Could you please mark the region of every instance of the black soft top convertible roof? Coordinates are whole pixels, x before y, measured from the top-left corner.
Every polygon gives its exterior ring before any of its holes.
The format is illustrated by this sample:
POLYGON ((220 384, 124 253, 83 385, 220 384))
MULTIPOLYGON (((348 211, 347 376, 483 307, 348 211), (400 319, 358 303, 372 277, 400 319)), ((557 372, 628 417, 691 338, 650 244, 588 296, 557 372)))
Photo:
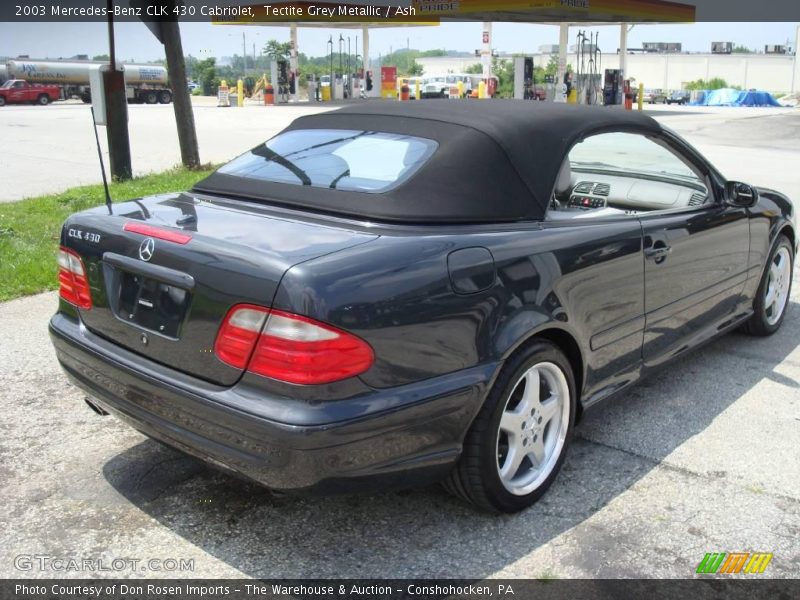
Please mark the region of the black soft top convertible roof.
POLYGON ((646 134, 658 134, 662 129, 655 120, 638 112, 624 111, 617 107, 590 107, 553 103, 497 100, 485 101, 426 100, 407 102, 371 101, 328 112, 297 118, 285 131, 300 129, 340 129, 387 132, 411 135, 435 140, 440 145, 424 166, 405 182, 382 193, 329 189, 250 179, 216 172, 195 185, 195 191, 228 194, 292 206, 380 221, 405 222, 496 222, 543 218, 564 156, 575 143, 588 136, 605 131, 636 131, 646 134))

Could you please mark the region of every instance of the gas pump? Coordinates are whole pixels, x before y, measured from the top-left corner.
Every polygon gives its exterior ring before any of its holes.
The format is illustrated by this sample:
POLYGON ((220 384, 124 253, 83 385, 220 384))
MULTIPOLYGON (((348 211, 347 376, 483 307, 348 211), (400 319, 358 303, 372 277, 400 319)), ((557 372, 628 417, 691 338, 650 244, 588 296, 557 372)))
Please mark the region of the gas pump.
POLYGON ((625 110, 632 110, 634 93, 633 95, 630 78, 623 81, 624 105, 625 110))
POLYGON ((620 69, 606 69, 604 77, 603 98, 603 104, 607 106, 622 104, 622 83, 621 79, 622 73, 620 69))
POLYGON ((371 70, 367 71, 365 80, 366 86, 366 90, 367 92, 371 92, 373 88, 373 75, 371 70))
POLYGON ((340 73, 336 73, 334 78, 331 83, 332 93, 332 100, 341 100, 345 99, 345 89, 343 77, 340 73))
POLYGON ((352 98, 356 98, 356 99, 361 97, 361 81, 360 74, 357 72, 351 74, 349 82, 350 84, 349 97, 352 98))
POLYGON ((289 85, 289 78, 288 61, 284 60, 278 60, 278 87, 277 85, 278 102, 284 103, 288 102, 290 90, 289 85))
POLYGON ((554 75, 550 74, 545 74, 544 80, 546 87, 546 99, 550 101, 555 101, 556 90, 555 89, 555 79, 554 75))
POLYGON ((562 90, 564 95, 564 99, 558 101, 571 101, 571 95, 573 88, 573 76, 572 72, 568 71, 564 74, 562 90))
POLYGON ((309 102, 321 100, 320 96, 319 87, 318 83, 314 74, 307 74, 306 78, 308 94, 308 98, 309 102))
POLYGON ((523 98, 527 100, 536 99, 534 87, 534 72, 533 57, 524 57, 523 80, 523 84, 524 88, 523 93, 523 98))

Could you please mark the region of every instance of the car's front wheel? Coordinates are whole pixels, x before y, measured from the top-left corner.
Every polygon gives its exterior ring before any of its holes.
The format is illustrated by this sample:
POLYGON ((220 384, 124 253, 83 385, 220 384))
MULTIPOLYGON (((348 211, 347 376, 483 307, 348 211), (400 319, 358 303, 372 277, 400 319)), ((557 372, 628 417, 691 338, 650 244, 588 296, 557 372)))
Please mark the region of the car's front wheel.
POLYGON ((784 319, 788 307, 792 281, 794 254, 792 244, 786 236, 780 235, 771 252, 753 305, 754 313, 745 325, 745 331, 753 335, 766 336, 775 333, 780 327, 784 319))
POLYGON ((568 360, 558 348, 548 341, 534 341, 512 357, 502 371, 465 439, 461 458, 444 486, 451 492, 487 511, 512 513, 528 507, 541 497, 554 480, 562 464, 571 435, 576 406, 574 377, 568 360))

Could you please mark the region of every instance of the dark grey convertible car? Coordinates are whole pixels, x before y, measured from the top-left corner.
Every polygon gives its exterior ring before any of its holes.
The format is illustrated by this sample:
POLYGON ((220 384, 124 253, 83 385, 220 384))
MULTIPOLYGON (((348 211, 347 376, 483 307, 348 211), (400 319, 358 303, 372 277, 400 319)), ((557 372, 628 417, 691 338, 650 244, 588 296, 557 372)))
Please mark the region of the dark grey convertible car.
POLYGON ((551 484, 562 464, 574 424, 587 407, 625 388, 672 359, 737 326, 759 336, 776 332, 785 316, 797 243, 793 204, 780 193, 726 180, 696 150, 649 117, 619 110, 549 104, 501 102, 369 103, 298 119, 280 134, 227 164, 187 192, 139 199, 74 215, 64 223, 59 256, 60 306, 49 327, 60 363, 99 413, 110 412, 153 438, 282 492, 333 492, 444 482, 452 492, 487 510, 514 512, 533 503, 551 484))

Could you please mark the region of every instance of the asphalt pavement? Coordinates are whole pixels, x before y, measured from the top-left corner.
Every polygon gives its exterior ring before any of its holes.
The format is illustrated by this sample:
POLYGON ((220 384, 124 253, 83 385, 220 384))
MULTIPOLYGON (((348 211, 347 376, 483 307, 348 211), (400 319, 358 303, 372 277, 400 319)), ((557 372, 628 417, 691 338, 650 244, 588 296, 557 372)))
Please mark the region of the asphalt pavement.
POLYGON ((587 412, 558 479, 543 499, 532 508, 511 517, 482 514, 436 487, 392 493, 315 498, 275 498, 262 488, 205 468, 203 464, 148 439, 110 417, 100 417, 85 407, 80 391, 69 386, 58 367, 46 333, 46 321, 57 305, 54 292, 0 304, 5 343, 0 346, 0 408, 3 414, 0 447, 0 504, 0 577, 80 576, 88 573, 42 570, 25 559, 34 556, 101 561, 107 568, 116 559, 193 561, 193 571, 159 571, 139 562, 136 569, 96 573, 103 576, 304 577, 690 577, 706 552, 763 551, 775 554, 764 577, 796 577, 800 571, 800 350, 800 292, 795 291, 782 331, 767 339, 730 333, 618 397, 587 412))

